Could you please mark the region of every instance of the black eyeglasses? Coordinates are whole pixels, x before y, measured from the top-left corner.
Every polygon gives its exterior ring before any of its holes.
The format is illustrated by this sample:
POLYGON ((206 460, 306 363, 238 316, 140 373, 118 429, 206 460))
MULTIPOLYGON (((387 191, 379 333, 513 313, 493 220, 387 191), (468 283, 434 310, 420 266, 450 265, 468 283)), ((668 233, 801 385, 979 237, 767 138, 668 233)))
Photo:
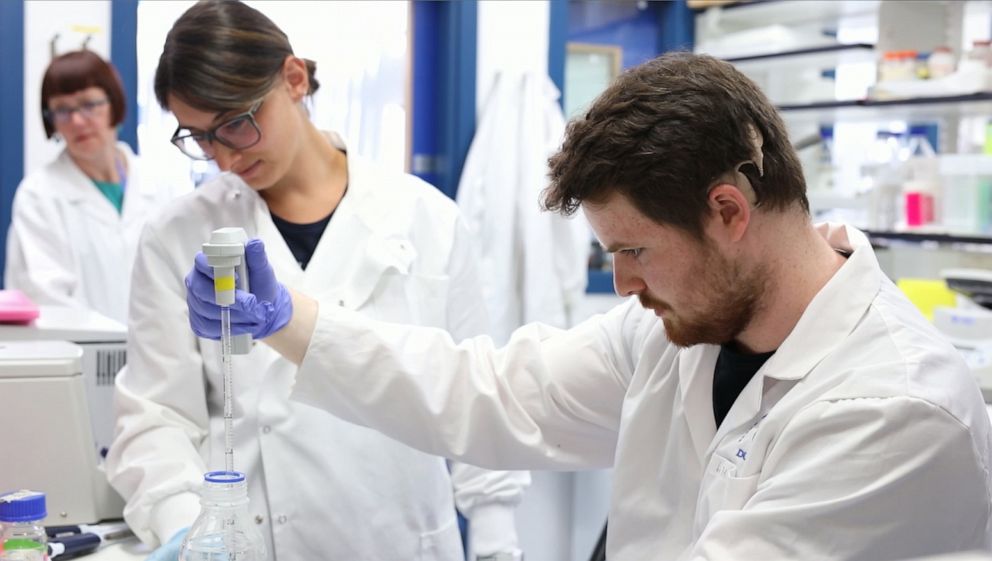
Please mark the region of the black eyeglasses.
POLYGON ((182 127, 177 128, 170 142, 191 158, 198 160, 211 160, 215 157, 213 146, 214 141, 234 150, 241 150, 249 148, 259 142, 261 138, 261 130, 254 116, 263 103, 264 99, 254 103, 249 110, 226 121, 205 132, 195 132, 182 127))
POLYGON ((74 107, 59 107, 52 109, 47 109, 43 111, 43 116, 50 122, 58 123, 62 124, 70 122, 74 113, 79 112, 81 116, 88 119, 93 118, 101 107, 109 103, 108 99, 93 100, 85 101, 74 107))

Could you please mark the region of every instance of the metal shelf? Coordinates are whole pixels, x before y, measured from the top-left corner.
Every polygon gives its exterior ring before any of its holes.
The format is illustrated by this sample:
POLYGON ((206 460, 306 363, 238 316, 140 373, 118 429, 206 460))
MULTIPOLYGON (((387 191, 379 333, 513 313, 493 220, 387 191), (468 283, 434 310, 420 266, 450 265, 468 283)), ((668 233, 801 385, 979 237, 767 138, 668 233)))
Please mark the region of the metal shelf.
POLYGON ((759 0, 750 2, 741 2, 720 7, 720 24, 726 29, 743 29, 774 24, 794 25, 809 22, 827 22, 836 26, 836 22, 846 18, 868 16, 877 14, 880 4, 880 0, 807 0, 800 2, 785 2, 778 0, 759 0))
POLYGON ((841 121, 916 120, 930 120, 948 117, 992 116, 992 93, 988 92, 970 94, 903 99, 897 100, 869 100, 826 101, 814 103, 793 105, 782 105, 778 108, 784 118, 790 121, 814 121, 822 123, 841 121))
POLYGON ((992 235, 966 234, 959 234, 943 232, 915 232, 864 230, 864 233, 874 242, 883 242, 883 244, 890 242, 933 243, 943 245, 975 245, 988 246, 988 250, 992 250, 992 235))
POLYGON ((778 52, 773 52, 723 59, 739 67, 750 66, 755 63, 774 64, 800 64, 815 65, 828 64, 832 66, 849 62, 862 62, 874 60, 874 45, 866 43, 854 43, 852 44, 840 44, 817 46, 778 52), (824 62, 819 63, 812 59, 822 59, 824 62))

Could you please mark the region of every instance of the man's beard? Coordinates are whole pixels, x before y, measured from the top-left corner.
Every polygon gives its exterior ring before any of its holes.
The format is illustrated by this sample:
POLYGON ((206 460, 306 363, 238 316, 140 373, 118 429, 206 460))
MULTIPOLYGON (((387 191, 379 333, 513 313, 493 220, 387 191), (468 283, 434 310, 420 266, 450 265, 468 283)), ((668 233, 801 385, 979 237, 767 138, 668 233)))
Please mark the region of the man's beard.
POLYGON ((768 276, 764 267, 758 266, 745 274, 737 263, 732 263, 711 249, 707 249, 707 258, 689 278, 698 280, 692 288, 694 302, 701 302, 703 307, 678 313, 670 304, 656 299, 645 293, 639 295, 640 302, 646 308, 667 311, 662 317, 668 339, 678 347, 687 347, 699 344, 724 344, 734 340, 748 326, 755 314, 767 288, 768 276))

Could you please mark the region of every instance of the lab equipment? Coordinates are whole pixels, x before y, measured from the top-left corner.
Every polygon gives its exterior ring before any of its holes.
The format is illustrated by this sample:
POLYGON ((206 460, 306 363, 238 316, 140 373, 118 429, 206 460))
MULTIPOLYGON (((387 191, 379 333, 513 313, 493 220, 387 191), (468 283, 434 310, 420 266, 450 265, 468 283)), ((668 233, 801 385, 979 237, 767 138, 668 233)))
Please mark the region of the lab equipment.
POLYGON ((107 482, 94 436, 91 411, 101 406, 87 399, 83 347, 68 341, 11 341, 0 344, 0 426, 6 427, 3 439, 4 452, 0 467, 0 482, 11 487, 42 489, 46 491, 49 516, 44 523, 51 525, 94 522, 122 517, 123 501, 107 482))
MULTIPOLYGON (((213 286, 215 303, 223 307, 229 307, 235 303, 236 288, 249 292, 249 278, 246 259, 246 244, 248 240, 246 233, 242 228, 223 228, 212 231, 210 241, 203 244, 202 251, 206 257, 206 261, 213 271, 213 286)), ((236 354, 248 354, 251 349, 251 334, 239 334, 231 337, 231 353, 236 354)))
POLYGON ((236 287, 240 285, 241 290, 248 291, 248 276, 245 258, 245 245, 248 236, 242 228, 222 228, 212 232, 210 241, 203 244, 203 251, 209 265, 213 267, 214 289, 216 303, 221 306, 221 352, 224 393, 225 459, 225 469, 229 472, 233 472, 233 375, 231 362, 233 354, 247 354, 251 347, 251 334, 241 334, 232 337, 231 328, 230 305, 235 302, 236 287))
POLYGON ((253 520, 249 520, 247 487, 244 473, 231 471, 206 472, 201 497, 201 512, 187 534, 180 548, 179 561, 263 561, 266 557, 265 543, 253 520))
MULTIPOLYGON (((53 340, 66 341, 76 344, 83 350, 82 361, 82 376, 86 391, 95 448, 102 459, 113 440, 115 421, 113 411, 114 380, 118 371, 126 364, 127 326, 91 310, 58 306, 40 305, 38 309, 38 318, 26 325, 0 324, 0 341, 20 341, 53 340)), ((93 519, 76 521, 81 523, 98 521, 93 519)), ((108 518, 120 518, 119 508, 116 515, 108 518)), ((49 489, 49 486, 37 486, 42 489, 49 489)), ((49 507, 53 498, 49 495, 49 507)))
MULTIPOLYGON (((252 292, 237 291, 230 306, 232 331, 251 334, 254 339, 262 339, 276 332, 288 323, 292 315, 292 305, 291 298, 285 286, 278 282, 266 255, 263 242, 258 239, 252 239, 245 246, 245 256, 252 292)), ((201 253, 195 257, 194 267, 186 277, 187 301, 190 313, 190 324, 194 333, 200 337, 217 340, 221 339, 218 304, 214 286, 214 271, 205 254, 201 253)))
POLYGON ((72 535, 65 536, 56 540, 49 541, 47 545, 47 551, 49 558, 90 553, 98 549, 102 541, 99 535, 89 533, 81 533, 72 535))
POLYGON ((970 234, 988 232, 992 229, 992 156, 981 154, 942 154, 939 159, 939 167, 942 184, 942 196, 941 211, 943 225, 948 232, 970 234))
POLYGON ((75 525, 47 526, 45 530, 48 538, 48 553, 50 558, 61 556, 72 556, 86 554, 99 548, 103 543, 133 537, 133 533, 124 522, 114 522, 105 524, 89 525, 75 525))
POLYGON ((19 490, 0 495, 0 557, 0 561, 45 561, 47 557, 46 541, 47 537, 42 522, 47 516, 45 494, 39 491, 19 490))
POLYGON ((956 307, 939 306, 934 308, 934 324, 964 356, 966 362, 976 377, 986 402, 992 402, 992 272, 974 269, 949 269, 940 272, 949 288, 961 294, 956 307))

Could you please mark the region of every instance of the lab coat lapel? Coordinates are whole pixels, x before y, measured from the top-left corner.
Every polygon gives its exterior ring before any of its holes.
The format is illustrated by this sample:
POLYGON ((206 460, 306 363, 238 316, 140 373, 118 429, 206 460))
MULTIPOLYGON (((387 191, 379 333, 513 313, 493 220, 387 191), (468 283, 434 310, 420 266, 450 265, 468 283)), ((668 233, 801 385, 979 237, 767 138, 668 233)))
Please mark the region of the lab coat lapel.
POLYGON ((114 225, 120 223, 120 217, 114 207, 100 192, 90 178, 86 176, 72 160, 67 150, 63 150, 56 163, 59 169, 58 177, 65 178, 57 188, 63 192, 68 203, 76 208, 81 212, 105 224, 114 225))
POLYGON ((132 224, 136 221, 144 221, 152 214, 148 212, 149 208, 154 206, 159 199, 159 195, 156 191, 158 186, 156 182, 146 180, 141 169, 141 163, 126 144, 120 142, 117 147, 124 154, 127 161, 127 173, 121 218, 126 226, 132 224))
MULTIPOLYGON (((333 304, 357 310, 372 296, 381 277, 389 270, 407 274, 416 254, 411 245, 399 236, 391 236, 389 232, 390 224, 381 218, 388 209, 389 202, 377 197, 375 189, 383 180, 372 167, 356 156, 348 155, 348 188, 319 242, 301 281, 303 288, 313 294, 326 294, 336 300, 333 304)), ((344 141, 336 135, 328 135, 332 144, 344 149, 344 141)))
POLYGON ((844 227, 839 228, 824 224, 819 231, 836 249, 853 250, 847 261, 817 294, 807 307, 795 327, 772 357, 762 366, 738 397, 719 429, 713 442, 714 447, 741 425, 748 424, 767 411, 798 381, 809 373, 852 332, 881 288, 881 272, 867 239, 858 231, 844 227))
POLYGON ((712 401, 713 373, 719 348, 711 345, 698 345, 682 351, 679 360, 679 379, 682 392, 682 403, 687 421, 692 442, 700 462, 705 465, 704 459, 716 432, 712 401))
POLYGON ((805 376, 844 340, 854 330, 881 288, 883 276, 867 238, 860 232, 852 228, 826 224, 817 228, 833 248, 852 251, 847 260, 812 300, 789 335, 761 370, 765 376, 782 380, 798 380, 805 376))

